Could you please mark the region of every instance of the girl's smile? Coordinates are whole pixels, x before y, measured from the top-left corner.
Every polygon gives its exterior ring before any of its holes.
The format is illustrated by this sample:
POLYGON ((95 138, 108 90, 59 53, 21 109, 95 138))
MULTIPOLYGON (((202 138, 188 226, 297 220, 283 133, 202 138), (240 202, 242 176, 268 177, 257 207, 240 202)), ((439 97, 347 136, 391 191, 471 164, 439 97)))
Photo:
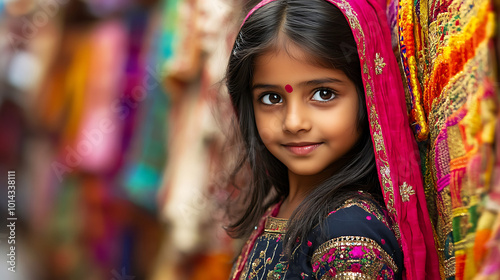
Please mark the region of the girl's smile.
POLYGON ((322 143, 313 143, 302 142, 298 143, 290 143, 284 144, 282 145, 292 153, 298 156, 305 156, 309 154, 318 148, 322 143))
POLYGON ((357 141, 360 135, 357 127, 358 105, 358 93, 355 85, 341 70, 321 67, 308 62, 308 55, 300 49, 290 44, 287 51, 270 51, 256 58, 252 85, 253 103, 256 124, 260 136, 267 149, 288 168, 290 177, 313 176, 309 179, 328 177, 338 169, 339 160, 350 151, 357 141))

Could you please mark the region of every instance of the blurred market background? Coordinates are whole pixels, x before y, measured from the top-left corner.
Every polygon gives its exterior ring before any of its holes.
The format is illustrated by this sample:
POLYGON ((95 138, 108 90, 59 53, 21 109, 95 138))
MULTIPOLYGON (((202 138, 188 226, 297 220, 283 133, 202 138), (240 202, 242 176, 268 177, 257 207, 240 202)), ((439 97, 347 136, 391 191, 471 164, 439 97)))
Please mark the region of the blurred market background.
POLYGON ((224 142, 220 119, 214 118, 214 103, 218 104, 217 112, 222 115, 227 102, 221 94, 220 83, 240 15, 240 0, 4 0, 0 2, 0 171, 2 182, 7 182, 7 171, 15 171, 16 188, 15 199, 15 255, 15 273, 8 271, 9 231, 7 227, 7 186, 1 188, 0 279, 51 279, 127 280, 154 279, 228 279, 235 246, 222 229, 222 203, 229 193, 216 177, 221 174, 218 151, 224 142))

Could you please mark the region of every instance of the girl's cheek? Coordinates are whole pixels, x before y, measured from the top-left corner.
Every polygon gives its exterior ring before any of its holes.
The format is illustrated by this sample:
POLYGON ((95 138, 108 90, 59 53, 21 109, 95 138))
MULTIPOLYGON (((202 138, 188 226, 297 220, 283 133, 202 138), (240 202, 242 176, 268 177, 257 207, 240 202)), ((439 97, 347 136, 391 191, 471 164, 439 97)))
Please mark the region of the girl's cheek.
POLYGON ((269 127, 265 126, 267 127, 260 127, 259 130, 259 134, 261 138, 264 143, 268 142, 272 140, 272 131, 269 127))
POLYGON ((280 114, 275 112, 270 113, 260 114, 256 116, 257 128, 260 136, 263 142, 265 143, 273 140, 276 133, 280 131, 282 127, 282 123, 280 120, 280 114))

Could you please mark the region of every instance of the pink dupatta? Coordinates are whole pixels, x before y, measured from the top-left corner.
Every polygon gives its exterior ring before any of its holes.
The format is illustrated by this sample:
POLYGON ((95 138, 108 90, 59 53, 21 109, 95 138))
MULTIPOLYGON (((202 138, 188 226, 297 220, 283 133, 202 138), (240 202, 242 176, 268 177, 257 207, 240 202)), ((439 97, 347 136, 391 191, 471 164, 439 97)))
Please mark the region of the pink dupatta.
MULTIPOLYGON (((386 16, 384 0, 324 0, 334 5, 340 9, 349 23, 357 44, 357 50, 359 55, 372 137, 379 176, 386 205, 389 213, 394 222, 394 230, 402 248, 404 255, 405 279, 440 279, 438 259, 430 220, 427 209, 423 185, 423 178, 419 163, 420 157, 416 141, 410 127, 401 75, 391 45, 391 35, 386 16)), ((264 0, 251 10, 243 23, 259 8, 276 0, 264 0)))

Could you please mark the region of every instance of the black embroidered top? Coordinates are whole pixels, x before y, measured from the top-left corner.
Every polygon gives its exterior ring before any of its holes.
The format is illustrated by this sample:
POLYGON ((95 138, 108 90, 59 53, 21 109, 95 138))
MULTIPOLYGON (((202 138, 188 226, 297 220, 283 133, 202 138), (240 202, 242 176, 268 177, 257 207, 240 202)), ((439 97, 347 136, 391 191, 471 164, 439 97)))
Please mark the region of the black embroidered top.
POLYGON ((256 239, 252 249, 247 252, 246 262, 240 275, 239 279, 348 279, 401 279, 403 267, 403 253, 391 228, 384 210, 373 200, 369 198, 365 199, 355 198, 346 201, 343 205, 328 215, 324 222, 323 227, 316 226, 305 240, 301 240, 300 244, 292 254, 292 258, 289 262, 283 254, 283 240, 286 230, 287 220, 268 216, 265 222, 264 232, 256 239))

